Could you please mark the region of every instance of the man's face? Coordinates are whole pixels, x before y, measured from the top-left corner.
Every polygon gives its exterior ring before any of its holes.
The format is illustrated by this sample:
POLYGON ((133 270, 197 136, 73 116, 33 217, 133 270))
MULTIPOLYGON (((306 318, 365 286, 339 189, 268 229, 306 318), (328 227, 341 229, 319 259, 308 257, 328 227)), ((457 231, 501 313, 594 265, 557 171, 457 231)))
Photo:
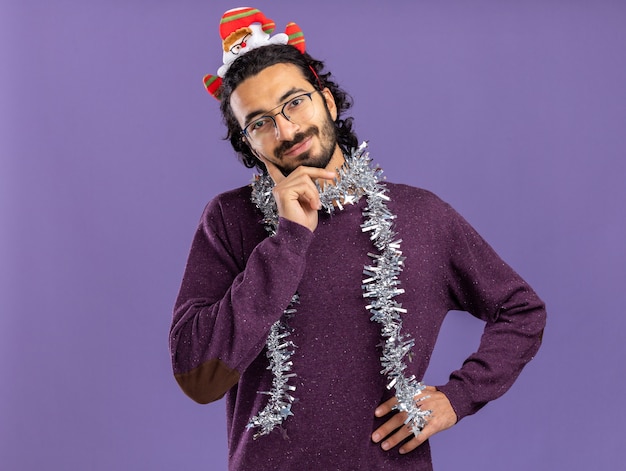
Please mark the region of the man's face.
MULTIPOLYGON (((273 116, 277 126, 271 135, 259 141, 247 138, 247 143, 255 154, 273 163, 286 175, 301 165, 323 168, 327 167, 332 158, 341 159, 342 155, 336 140, 334 121, 338 113, 330 90, 326 89, 320 93, 312 93, 311 98, 315 111, 311 119, 306 122, 295 124, 280 114, 273 116)), ((258 74, 243 81, 231 94, 230 103, 234 115, 242 128, 254 120, 266 115, 272 116, 281 111, 280 105, 304 93, 314 92, 314 88, 306 79, 297 66, 290 64, 276 64, 265 69, 258 74)))

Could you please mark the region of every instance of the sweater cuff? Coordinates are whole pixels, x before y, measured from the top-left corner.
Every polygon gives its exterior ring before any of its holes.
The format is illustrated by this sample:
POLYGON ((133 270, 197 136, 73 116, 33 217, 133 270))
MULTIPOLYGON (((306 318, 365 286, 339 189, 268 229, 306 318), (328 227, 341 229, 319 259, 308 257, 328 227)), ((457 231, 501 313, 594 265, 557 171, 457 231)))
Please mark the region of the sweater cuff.
POLYGON ((290 251, 300 256, 305 254, 314 238, 314 233, 310 231, 307 227, 287 219, 280 217, 274 240, 284 246, 290 251))

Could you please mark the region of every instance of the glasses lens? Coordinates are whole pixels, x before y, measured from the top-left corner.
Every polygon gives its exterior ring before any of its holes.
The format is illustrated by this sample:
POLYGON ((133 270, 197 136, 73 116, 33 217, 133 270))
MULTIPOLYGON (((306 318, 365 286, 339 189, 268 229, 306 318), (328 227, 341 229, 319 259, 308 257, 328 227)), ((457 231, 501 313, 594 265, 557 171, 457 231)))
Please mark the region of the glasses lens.
POLYGON ((277 115, 282 114, 286 119, 295 124, 303 124, 312 119, 315 113, 315 108, 312 99, 312 93, 297 96, 282 105, 281 111, 272 116, 266 115, 252 121, 243 130, 244 134, 250 139, 258 143, 266 139, 275 135, 276 124, 275 120, 277 115))
POLYGON ((298 96, 286 103, 283 108, 283 114, 290 121, 295 124, 302 124, 304 123, 313 117, 314 111, 311 94, 307 94, 298 96))
POLYGON ((244 128, 244 133, 250 138, 256 141, 261 141, 264 137, 269 135, 274 132, 275 127, 274 122, 274 118, 268 116, 264 116, 253 121, 244 128))

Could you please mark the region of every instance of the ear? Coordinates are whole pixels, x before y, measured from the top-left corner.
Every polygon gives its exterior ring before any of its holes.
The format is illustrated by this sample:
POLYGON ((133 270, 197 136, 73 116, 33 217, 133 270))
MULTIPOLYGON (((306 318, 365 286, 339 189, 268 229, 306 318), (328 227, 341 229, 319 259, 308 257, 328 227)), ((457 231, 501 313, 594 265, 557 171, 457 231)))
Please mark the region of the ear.
POLYGON ((334 97, 331 92, 328 88, 324 88, 321 93, 326 103, 328 109, 334 122, 337 118, 338 112, 334 97))

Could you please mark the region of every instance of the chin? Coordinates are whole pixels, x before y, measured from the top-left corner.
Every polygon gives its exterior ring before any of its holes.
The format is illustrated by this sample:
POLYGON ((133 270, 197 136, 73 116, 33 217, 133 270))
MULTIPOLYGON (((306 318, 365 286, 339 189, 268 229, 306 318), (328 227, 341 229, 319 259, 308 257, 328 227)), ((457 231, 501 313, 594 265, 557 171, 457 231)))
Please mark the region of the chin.
POLYGON ((329 163, 332 157, 332 153, 327 152, 323 155, 315 157, 315 156, 304 155, 300 157, 301 165, 306 165, 312 167, 321 168, 325 168, 329 163))
POLYGON ((314 126, 304 134, 317 137, 317 142, 313 149, 309 149, 296 157, 290 162, 285 162, 279 168, 286 177, 298 167, 303 165, 318 168, 326 168, 331 160, 337 148, 337 140, 336 131, 333 122, 327 114, 327 120, 322 124, 321 129, 314 126), (317 146, 317 153, 314 152, 317 146))
POLYGON ((326 168, 332 158, 332 152, 330 153, 327 152, 322 155, 318 156, 311 156, 309 151, 297 156, 297 162, 292 163, 285 165, 279 166, 282 173, 286 176, 288 175, 300 166, 305 166, 317 168, 326 168))

